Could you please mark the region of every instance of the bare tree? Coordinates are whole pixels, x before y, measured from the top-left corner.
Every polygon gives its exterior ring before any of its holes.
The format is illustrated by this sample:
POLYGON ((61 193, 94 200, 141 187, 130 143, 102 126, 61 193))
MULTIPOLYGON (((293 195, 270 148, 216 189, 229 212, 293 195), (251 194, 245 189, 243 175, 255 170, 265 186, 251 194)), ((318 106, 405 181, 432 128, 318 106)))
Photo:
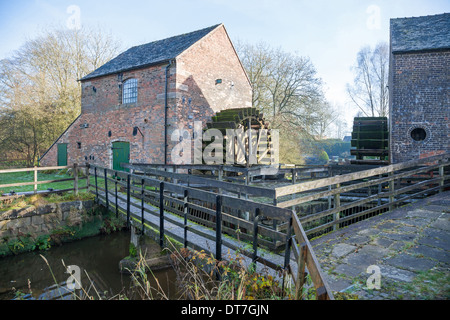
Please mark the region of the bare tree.
POLYGON ((11 150, 23 154, 27 159, 28 165, 32 165, 39 157, 41 152, 47 148, 66 128, 79 114, 81 109, 81 85, 77 80, 100 66, 115 56, 119 49, 119 43, 110 36, 98 30, 81 29, 77 30, 62 29, 47 31, 35 39, 28 41, 9 58, 0 61, 0 127, 0 150, 11 150))
POLYGON ((322 83, 312 63, 308 58, 286 52, 280 49, 274 49, 265 43, 252 44, 237 42, 236 47, 241 60, 248 75, 253 88, 253 95, 252 100, 253 106, 262 111, 271 124, 271 128, 280 130, 280 160, 287 162, 297 162, 301 157, 298 140, 304 138, 313 139, 317 134, 320 117, 329 105, 325 101, 322 90, 322 83))
POLYGON ((364 47, 358 52, 356 65, 352 68, 355 75, 353 84, 347 84, 347 91, 350 97, 353 102, 365 116, 387 116, 388 112, 388 90, 389 54, 388 44, 385 42, 380 42, 373 49, 369 46, 364 47))
POLYGON ((315 126, 312 128, 315 135, 318 140, 324 139, 327 135, 331 134, 330 129, 332 125, 336 125, 336 126, 340 123, 341 115, 339 111, 331 106, 327 101, 322 101, 323 105, 319 108, 317 110, 314 114, 315 120, 315 126))

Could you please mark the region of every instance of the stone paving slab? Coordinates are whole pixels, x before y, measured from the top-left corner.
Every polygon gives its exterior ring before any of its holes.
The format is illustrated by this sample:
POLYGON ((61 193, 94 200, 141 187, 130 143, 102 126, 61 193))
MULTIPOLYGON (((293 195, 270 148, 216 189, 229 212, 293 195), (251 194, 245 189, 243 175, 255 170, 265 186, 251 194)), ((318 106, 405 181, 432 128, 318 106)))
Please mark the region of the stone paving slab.
POLYGON ((327 280, 332 290, 355 294, 361 299, 450 299, 450 190, 416 202, 414 203, 360 222, 311 240, 316 255, 327 280), (373 280, 376 274, 380 276, 380 288, 373 287, 373 280), (379 270, 375 272, 368 267, 379 270))

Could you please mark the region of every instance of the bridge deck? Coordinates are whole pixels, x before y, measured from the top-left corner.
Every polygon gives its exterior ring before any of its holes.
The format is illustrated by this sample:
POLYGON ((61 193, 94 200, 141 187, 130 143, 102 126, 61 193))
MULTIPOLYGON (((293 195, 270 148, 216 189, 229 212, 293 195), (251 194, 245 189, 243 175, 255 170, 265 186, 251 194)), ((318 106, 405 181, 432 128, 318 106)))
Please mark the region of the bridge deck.
MULTIPOLYGON (((449 271, 450 261, 450 190, 403 207, 354 224, 311 241, 327 281, 332 291, 342 291, 358 295, 360 299, 450 299, 450 293, 449 271), (369 278, 375 273, 367 273, 367 268, 371 265, 378 266, 381 273, 380 289, 369 290, 367 283, 369 278)), ((371 277, 369 283, 375 284, 371 277)))
MULTIPOLYGON (((215 239, 216 233, 213 229, 188 221, 188 226, 190 230, 187 235, 188 246, 197 250, 204 250, 211 253, 216 254, 216 244, 215 239), (196 234, 195 230, 202 234, 196 234), (206 234, 206 236, 201 235, 206 234)), ((164 215, 165 218, 164 225, 165 234, 181 243, 184 241, 184 230, 181 226, 184 222, 184 218, 165 210, 164 215)), ((230 236, 226 236, 222 238, 222 250, 223 258, 236 257, 236 247, 242 252, 242 250, 251 251, 251 245, 245 242, 236 239, 230 236)), ((160 223, 159 208, 148 203, 144 202, 145 211, 144 212, 144 224, 151 227, 158 232, 160 223)), ((130 213, 131 217, 130 222, 139 229, 141 229, 141 200, 131 197, 130 213)), ((258 248, 258 255, 269 261, 273 264, 282 267, 284 263, 284 253, 279 254, 258 248)), ((123 201, 119 196, 117 200, 118 207, 122 210, 126 212, 126 201, 123 201)), ((115 193, 108 192, 108 203, 115 204, 115 193)), ((279 273, 272 268, 266 268, 267 272, 275 277, 279 278, 279 273)), ((105 204, 104 198, 106 193, 99 190, 99 199, 100 203, 105 204)), ((158 234, 146 228, 145 233, 154 238, 158 237, 158 234)), ((244 264, 248 265, 252 262, 251 258, 242 255, 244 264)), ((266 266, 261 263, 257 263, 257 270, 260 270, 266 266)), ((297 272, 295 263, 290 265, 293 272, 297 272)), ((294 255, 291 253, 291 260, 293 260, 294 255)))

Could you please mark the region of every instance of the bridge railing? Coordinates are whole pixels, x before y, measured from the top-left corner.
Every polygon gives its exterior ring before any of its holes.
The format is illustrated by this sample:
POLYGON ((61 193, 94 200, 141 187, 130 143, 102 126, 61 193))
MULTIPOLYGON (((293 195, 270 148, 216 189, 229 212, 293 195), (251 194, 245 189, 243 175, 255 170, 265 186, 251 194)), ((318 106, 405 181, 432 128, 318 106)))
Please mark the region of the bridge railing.
MULTIPOLYGON (((266 166, 240 167, 228 165, 196 165, 192 164, 178 165, 170 165, 139 163, 133 163, 125 164, 121 164, 124 168, 146 172, 151 172, 152 169, 159 172, 164 171, 170 173, 176 173, 177 170, 183 170, 186 172, 200 171, 205 174, 196 177, 201 179, 204 178, 208 179, 215 178, 220 181, 229 181, 235 184, 248 185, 254 179, 271 174, 269 173, 266 166)), ((278 177, 289 177, 292 183, 302 180, 328 176, 330 172, 330 167, 325 165, 299 165, 279 164, 272 174, 278 177)))
POLYGON ((296 212, 303 227, 310 238, 328 232, 374 215, 389 211, 397 207, 444 190, 449 187, 450 154, 443 154, 422 159, 370 169, 292 185, 275 188, 277 206, 284 208, 290 208, 296 212))
POLYGON ((270 202, 272 202, 275 195, 275 190, 271 188, 252 186, 248 185, 248 183, 242 184, 224 181, 224 179, 230 178, 224 175, 225 172, 238 172, 246 174, 253 171, 248 171, 247 168, 242 168, 226 166, 212 165, 210 169, 205 165, 192 165, 162 166, 143 164, 123 164, 124 168, 130 169, 136 172, 142 172, 145 176, 163 177, 170 181, 177 181, 177 184, 183 183, 187 185, 187 186, 194 185, 213 188, 217 188, 222 191, 227 191, 236 195, 249 195, 266 198, 270 202), (176 173, 178 169, 185 170, 212 170, 218 173, 216 176, 207 176, 205 177, 194 175, 187 173, 176 173), (172 171, 167 171, 168 168, 172 171))
POLYGON ((310 275, 319 299, 333 299, 332 293, 325 282, 316 259, 300 222, 291 210, 232 196, 204 190, 185 185, 165 181, 168 175, 160 171, 154 172, 152 177, 108 169, 90 165, 90 171, 95 181, 90 191, 96 194, 97 199, 117 215, 124 214, 129 224, 133 221, 136 226, 140 226, 143 231, 149 226, 158 232, 160 245, 164 246, 165 236, 169 236, 187 247, 204 250, 213 253, 218 261, 223 259, 222 246, 237 251, 256 262, 291 275, 296 287, 297 297, 301 297, 307 271, 310 275), (283 244, 284 261, 274 261, 262 254, 260 248, 271 244, 273 239, 283 244), (286 223, 288 227, 284 233, 261 223, 266 219, 286 223), (201 243, 190 241, 189 232, 215 242, 215 249, 209 247, 205 242, 201 243), (228 234, 243 240, 251 247, 238 245, 223 234, 228 234), (165 222, 177 226, 182 233, 165 228, 165 222), (246 212, 250 215, 245 218, 238 217, 234 212, 246 212), (159 219, 152 221, 145 218, 145 214, 150 214, 159 219), (200 222, 208 228, 200 228, 191 222, 200 222), (272 239, 268 242, 265 238, 272 239), (202 213, 203 217, 197 213, 202 213))

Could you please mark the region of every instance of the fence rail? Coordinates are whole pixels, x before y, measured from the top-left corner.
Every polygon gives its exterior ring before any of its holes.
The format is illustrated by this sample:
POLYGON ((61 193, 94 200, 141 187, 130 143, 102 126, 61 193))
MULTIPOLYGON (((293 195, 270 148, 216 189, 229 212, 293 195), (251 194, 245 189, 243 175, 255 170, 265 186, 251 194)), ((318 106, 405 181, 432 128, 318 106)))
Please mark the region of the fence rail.
POLYGON ((327 232, 363 218, 390 210, 415 199, 439 192, 450 186, 448 173, 450 169, 450 154, 444 154, 423 159, 415 160, 332 177, 291 185, 276 188, 275 190, 278 207, 287 208, 298 208, 305 205, 311 205, 316 201, 327 202, 329 208, 299 216, 308 236, 317 236, 319 232, 327 232))
POLYGON ((282 187, 270 188, 249 185, 251 178, 266 173, 260 168, 232 168, 221 166, 172 166, 138 164, 121 164, 133 173, 118 171, 93 165, 80 166, 76 164, 69 166, 41 167, 0 170, 0 174, 20 172, 34 172, 34 181, 0 184, 0 188, 34 186, 28 194, 37 194, 38 185, 68 181, 73 181, 73 188, 61 190, 45 190, 44 193, 71 191, 76 193, 83 188, 95 194, 98 201, 112 211, 126 216, 128 226, 133 223, 144 230, 150 228, 158 231, 160 244, 164 245, 166 234, 188 247, 210 251, 221 261, 223 247, 239 251, 254 261, 291 275, 296 287, 296 297, 301 299, 307 275, 310 276, 319 299, 333 299, 333 295, 324 279, 320 266, 309 242, 309 238, 334 230, 359 219, 390 210, 409 201, 443 191, 450 186, 450 154, 444 154, 423 159, 385 166, 373 167, 354 172, 352 168, 334 167, 287 167, 279 169, 278 174, 291 174, 291 184, 282 187), (73 169, 73 178, 38 181, 38 171, 73 169), (296 211, 302 206, 310 206, 319 202, 328 206, 305 215, 296 211), (262 248, 282 253, 280 262, 260 253, 262 248), (216 244, 214 249, 192 240, 192 234, 212 241, 216 244), (244 248, 225 234, 247 241, 252 249, 244 248), (191 170, 206 170, 215 171, 209 176, 193 175, 191 170), (310 175, 305 182, 297 183, 297 179, 304 173, 310 175), (226 172, 240 175, 241 178, 225 177, 226 172), (84 176, 79 177, 80 168, 87 168, 84 176), (176 227, 183 232, 175 232, 173 228, 166 228, 167 224, 176 227), (259 202, 250 200, 249 196, 266 200, 259 202), (87 182, 85 187, 79 187, 79 179, 87 182), (351 172, 332 176, 347 169, 351 172), (317 179, 316 173, 326 178, 317 179), (244 183, 228 182, 239 180, 244 183))
MULTIPOLYGON (((103 204, 118 215, 122 212, 126 217, 128 226, 133 221, 139 224, 142 230, 151 227, 158 230, 160 245, 164 246, 164 240, 166 235, 175 239, 187 247, 208 251, 214 254, 217 260, 223 259, 221 246, 238 251, 256 262, 291 275, 296 287, 297 297, 301 299, 307 273, 310 275, 319 299, 333 299, 333 295, 323 277, 318 263, 300 222, 291 210, 267 204, 209 191, 178 183, 178 181, 199 182, 195 177, 148 168, 145 173, 152 174, 153 177, 113 170, 91 165, 90 170, 94 177, 95 185, 90 189, 103 204), (260 253, 260 247, 269 246, 274 240, 283 243, 283 256, 276 255, 283 261, 276 261, 260 253), (275 220, 287 224, 286 232, 277 231, 261 223, 266 219, 275 220), (233 235, 248 241, 253 250, 244 249, 229 237, 223 237, 224 234, 233 235), (215 250, 200 242, 191 241, 189 234, 193 234, 215 242, 215 250), (165 228, 166 222, 176 226, 182 233, 175 232, 172 228, 165 228), (244 219, 239 216, 238 212, 248 212, 248 219, 244 219), (177 179, 177 183, 164 181, 168 178, 177 179), (199 223, 208 228, 199 227, 191 221, 199 223), (197 212, 202 212, 204 216, 199 216, 197 212), (152 221, 149 215, 157 219, 152 221)), ((219 183, 215 187, 232 188, 229 184, 219 183)), ((256 187, 251 190, 258 192, 256 187)))
MULTIPOLYGON (((19 187, 30 186, 34 186, 33 191, 27 192, 19 192, 24 194, 49 193, 62 192, 73 191, 75 195, 81 190, 88 189, 89 184, 88 181, 89 177, 88 170, 80 170, 88 167, 85 165, 72 164, 74 165, 64 166, 35 167, 29 168, 5 169, 0 169, 0 189, 5 188, 19 187), (62 170, 65 169, 71 169, 73 173, 73 178, 67 178, 47 180, 38 180, 38 175, 39 171, 58 170, 62 170), (1 184, 2 180, 1 174, 5 174, 18 173, 20 172, 33 172, 33 181, 25 182, 5 183, 1 184), (38 191, 38 185, 43 184, 51 184, 63 182, 67 182, 68 181, 73 181, 73 187, 64 189, 52 190, 46 190, 38 191), (86 186, 80 187, 79 185, 80 180, 87 180, 86 186), (84 171, 87 173, 83 176, 79 176, 79 173, 84 171)), ((17 191, 16 194, 20 194, 17 191)))
POLYGON ((211 172, 212 175, 199 177, 208 179, 215 178, 221 181, 229 180, 229 181, 241 183, 247 185, 256 177, 269 176, 281 176, 290 175, 292 183, 296 183, 297 179, 314 179, 318 177, 328 176, 330 172, 330 167, 322 165, 297 165, 281 164, 277 167, 271 166, 239 167, 227 165, 173 165, 151 164, 133 163, 131 164, 122 164, 125 168, 134 170, 147 171, 151 169, 159 171, 171 172, 175 172, 178 170, 182 170, 190 172, 195 170, 203 172, 211 172))

